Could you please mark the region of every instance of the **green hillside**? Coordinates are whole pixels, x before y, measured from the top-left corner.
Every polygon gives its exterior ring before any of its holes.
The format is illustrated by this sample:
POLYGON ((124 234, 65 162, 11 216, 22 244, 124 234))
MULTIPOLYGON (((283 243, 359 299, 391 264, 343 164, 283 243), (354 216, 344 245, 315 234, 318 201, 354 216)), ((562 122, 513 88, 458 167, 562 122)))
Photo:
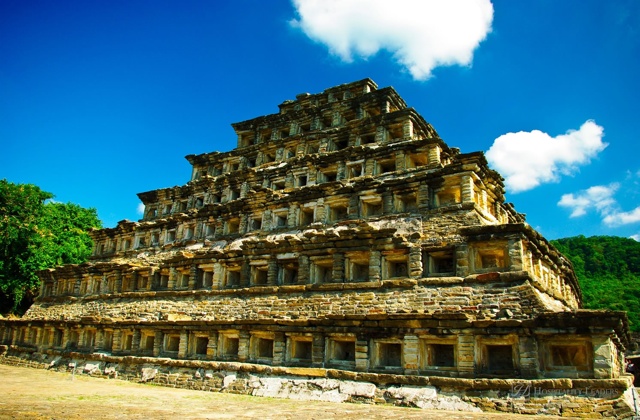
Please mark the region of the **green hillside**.
POLYGON ((582 290, 584 307, 590 309, 627 310, 632 331, 640 331, 640 243, 632 239, 612 236, 595 236, 591 237, 577 236, 550 241, 550 242, 572 262, 582 290))

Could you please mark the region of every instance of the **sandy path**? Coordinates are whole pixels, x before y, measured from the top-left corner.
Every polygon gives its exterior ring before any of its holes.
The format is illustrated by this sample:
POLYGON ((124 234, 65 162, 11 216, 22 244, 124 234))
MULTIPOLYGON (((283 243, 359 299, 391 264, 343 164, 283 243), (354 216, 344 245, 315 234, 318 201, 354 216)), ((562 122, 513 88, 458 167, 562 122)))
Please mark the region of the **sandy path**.
POLYGON ((298 420, 313 419, 481 419, 505 419, 510 418, 533 419, 529 416, 492 414, 456 413, 386 406, 295 401, 282 399, 262 398, 231 394, 212 393, 138 384, 117 380, 111 380, 32 369, 0 365, 0 419, 169 419, 176 420, 199 419, 294 419, 298 420))

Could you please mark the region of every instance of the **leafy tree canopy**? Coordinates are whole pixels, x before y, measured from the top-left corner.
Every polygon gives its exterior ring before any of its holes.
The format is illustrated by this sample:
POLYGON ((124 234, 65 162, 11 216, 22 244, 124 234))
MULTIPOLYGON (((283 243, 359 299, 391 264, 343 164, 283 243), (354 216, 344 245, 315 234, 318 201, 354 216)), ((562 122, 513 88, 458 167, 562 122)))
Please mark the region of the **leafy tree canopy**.
POLYGON ((640 243, 632 239, 612 236, 595 236, 591 237, 577 236, 551 241, 554 246, 572 262, 582 290, 584 307, 590 309, 606 309, 627 311, 632 331, 640 331, 640 243))
POLYGON ((86 209, 71 203, 64 204, 50 201, 54 196, 32 184, 14 184, 3 179, 0 183, 0 313, 23 313, 31 303, 39 287, 37 271, 63 264, 78 264, 86 261, 91 252, 93 244, 87 232, 92 228, 101 228, 101 223, 94 208, 86 209))

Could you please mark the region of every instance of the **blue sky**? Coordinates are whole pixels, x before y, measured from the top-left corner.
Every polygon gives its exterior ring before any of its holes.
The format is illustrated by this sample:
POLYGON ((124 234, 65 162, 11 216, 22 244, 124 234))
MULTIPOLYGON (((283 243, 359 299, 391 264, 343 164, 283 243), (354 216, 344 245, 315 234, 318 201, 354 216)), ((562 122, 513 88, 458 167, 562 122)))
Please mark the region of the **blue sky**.
POLYGON ((550 239, 578 235, 618 235, 640 239, 640 64, 640 1, 552 0, 508 1, 469 0, 433 2, 398 0, 392 2, 277 0, 179 1, 74 1, 0 0, 0 177, 15 183, 33 183, 54 194, 57 200, 96 208, 106 227, 115 226, 122 219, 139 220, 137 193, 187 183, 191 173, 185 155, 233 149, 237 141, 230 124, 279 111, 277 105, 303 92, 316 93, 335 85, 371 77, 380 87, 391 86, 432 125, 447 144, 464 152, 485 151, 492 166, 505 176, 507 198, 534 228, 550 239))

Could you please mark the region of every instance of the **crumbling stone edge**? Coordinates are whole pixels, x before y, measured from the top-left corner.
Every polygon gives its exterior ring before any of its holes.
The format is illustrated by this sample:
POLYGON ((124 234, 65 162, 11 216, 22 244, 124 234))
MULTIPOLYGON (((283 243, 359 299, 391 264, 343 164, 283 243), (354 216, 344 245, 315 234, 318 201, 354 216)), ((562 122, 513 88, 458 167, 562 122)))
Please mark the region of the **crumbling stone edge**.
POLYGON ((442 410, 476 412, 494 412, 571 417, 597 417, 632 418, 637 415, 634 406, 632 381, 630 376, 615 379, 497 379, 487 378, 477 379, 356 372, 334 369, 294 367, 278 367, 247 363, 206 361, 132 356, 114 356, 102 353, 87 354, 78 352, 49 350, 41 352, 17 346, 0 345, 0 364, 45 369, 60 372, 72 372, 98 377, 196 390, 314 401, 384 404, 442 410))

